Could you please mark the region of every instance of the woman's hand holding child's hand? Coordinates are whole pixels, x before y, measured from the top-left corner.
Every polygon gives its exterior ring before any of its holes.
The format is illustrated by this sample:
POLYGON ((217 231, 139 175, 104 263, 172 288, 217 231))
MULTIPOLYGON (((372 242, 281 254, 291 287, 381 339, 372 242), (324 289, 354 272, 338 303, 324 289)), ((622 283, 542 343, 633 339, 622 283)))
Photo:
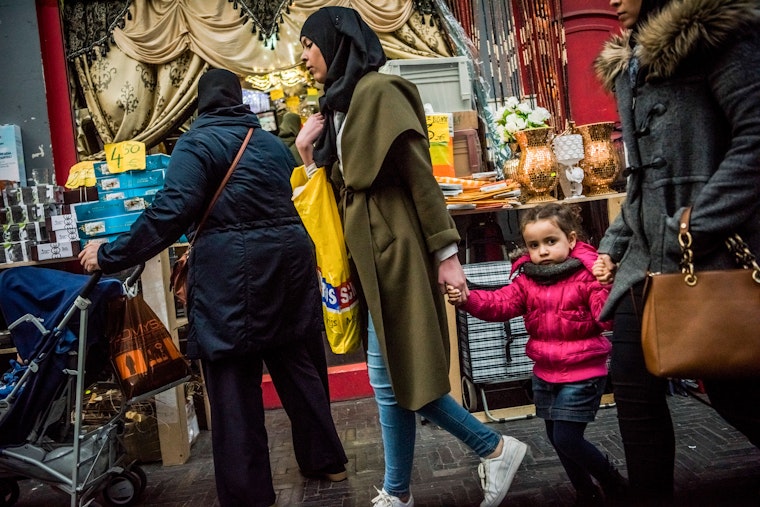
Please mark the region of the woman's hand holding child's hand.
POLYGON ((592 273, 600 284, 611 284, 614 280, 614 273, 617 267, 608 254, 600 254, 594 263, 592 269, 592 273))

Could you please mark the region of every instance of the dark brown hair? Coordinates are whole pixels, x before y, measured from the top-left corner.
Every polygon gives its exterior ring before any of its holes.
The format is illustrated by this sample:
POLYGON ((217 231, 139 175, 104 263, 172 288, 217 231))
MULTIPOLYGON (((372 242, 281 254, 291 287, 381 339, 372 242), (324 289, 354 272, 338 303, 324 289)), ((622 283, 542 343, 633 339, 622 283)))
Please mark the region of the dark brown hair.
POLYGON ((522 233, 528 224, 541 220, 550 220, 567 235, 574 231, 579 239, 584 236, 581 227, 582 220, 580 206, 573 204, 565 204, 553 202, 536 206, 522 211, 520 219, 520 231, 522 233))

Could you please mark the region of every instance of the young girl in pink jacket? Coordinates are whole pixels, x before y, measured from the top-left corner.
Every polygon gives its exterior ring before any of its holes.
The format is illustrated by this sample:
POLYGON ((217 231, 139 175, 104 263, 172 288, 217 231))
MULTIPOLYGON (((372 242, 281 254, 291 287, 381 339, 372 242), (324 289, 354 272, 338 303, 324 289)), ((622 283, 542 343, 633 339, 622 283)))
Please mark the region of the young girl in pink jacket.
POLYGON ((472 290, 466 295, 452 287, 448 288, 449 302, 482 320, 502 322, 522 315, 530 337, 525 351, 534 362, 532 385, 537 415, 545 420, 548 437, 577 492, 576 505, 604 505, 604 496, 618 496, 625 487, 625 480, 596 447, 584 438, 586 425, 595 419, 607 378, 607 363, 612 344, 600 333, 611 328, 611 322, 599 322, 599 316, 607 298, 609 287, 598 283, 592 272, 592 266, 598 255, 594 247, 578 240, 580 220, 575 207, 552 202, 522 212, 520 227, 527 252, 512 264, 512 283, 496 291, 472 290), (598 481, 604 492, 594 482, 592 477, 598 481))

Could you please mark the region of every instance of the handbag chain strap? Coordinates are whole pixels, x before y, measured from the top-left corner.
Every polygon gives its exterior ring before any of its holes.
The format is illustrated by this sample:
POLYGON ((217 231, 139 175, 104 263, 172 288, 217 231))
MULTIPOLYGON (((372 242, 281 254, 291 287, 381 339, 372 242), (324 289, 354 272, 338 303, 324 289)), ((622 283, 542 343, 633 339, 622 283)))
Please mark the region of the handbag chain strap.
POLYGON ((254 127, 250 127, 248 132, 235 158, 231 164, 226 174, 206 210, 193 235, 193 238, 187 250, 188 254, 190 250, 191 250, 196 238, 197 238, 217 200, 242 156, 254 131, 254 127))
MULTIPOLYGON (((692 286, 696 285, 698 277, 695 272, 692 247, 693 238, 689 230, 689 222, 691 211, 690 206, 684 212, 681 218, 679 229, 678 239, 682 253, 682 257, 680 263, 681 271, 685 275, 684 280, 687 285, 692 286)), ((757 261, 755 256, 738 233, 734 233, 725 240, 725 243, 730 252, 734 254, 738 263, 745 269, 752 269, 752 278, 755 282, 760 284, 760 266, 757 261)))

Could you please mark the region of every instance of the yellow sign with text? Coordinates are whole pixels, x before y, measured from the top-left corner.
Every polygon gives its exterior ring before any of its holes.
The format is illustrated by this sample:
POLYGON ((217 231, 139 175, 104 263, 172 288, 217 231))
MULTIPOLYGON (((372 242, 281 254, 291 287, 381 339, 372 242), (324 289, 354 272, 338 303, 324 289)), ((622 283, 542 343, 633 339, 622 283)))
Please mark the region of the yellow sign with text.
POLYGON ((105 149, 107 166, 110 173, 118 173, 133 170, 144 170, 146 167, 146 152, 144 143, 136 141, 125 141, 117 143, 106 144, 105 149))
POLYGON ((453 127, 453 122, 451 113, 426 115, 431 159, 433 167, 433 173, 437 176, 455 176, 454 166, 453 127))

